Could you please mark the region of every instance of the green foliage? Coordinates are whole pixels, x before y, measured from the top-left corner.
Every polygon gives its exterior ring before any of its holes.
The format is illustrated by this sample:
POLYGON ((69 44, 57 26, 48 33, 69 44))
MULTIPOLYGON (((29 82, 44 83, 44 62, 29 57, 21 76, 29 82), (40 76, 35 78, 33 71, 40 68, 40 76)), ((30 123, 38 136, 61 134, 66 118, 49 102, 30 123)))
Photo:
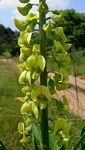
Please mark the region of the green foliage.
POLYGON ((0 141, 0 150, 7 150, 4 144, 3 144, 1 140, 0 141))
POLYGON ((85 37, 84 39, 85 33, 85 13, 81 13, 77 12, 73 9, 69 9, 71 10, 57 11, 53 13, 55 13, 54 17, 55 15, 54 19, 55 21, 54 24, 55 27, 57 23, 58 26, 62 26, 67 37, 69 42, 71 42, 76 48, 76 49, 80 47, 85 47, 85 37), (59 15, 57 18, 56 14, 60 14, 59 15))

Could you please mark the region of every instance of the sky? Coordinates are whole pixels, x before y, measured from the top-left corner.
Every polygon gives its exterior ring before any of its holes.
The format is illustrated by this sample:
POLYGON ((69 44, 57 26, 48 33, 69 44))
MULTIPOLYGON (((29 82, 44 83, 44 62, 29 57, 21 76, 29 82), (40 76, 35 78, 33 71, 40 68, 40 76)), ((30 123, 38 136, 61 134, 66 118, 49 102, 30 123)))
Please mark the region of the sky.
MULTIPOLYGON (((16 18, 21 19, 23 18, 19 13, 17 9, 17 5, 18 6, 23 4, 19 3, 19 0, 0 0, 0 24, 2 24, 6 27, 10 27, 12 30, 16 30, 16 28, 13 22, 13 19, 16 18)), ((50 9, 69 9, 73 8, 74 9, 78 12, 85 12, 85 0, 47 0, 48 5, 50 9)), ((38 0, 30 0, 30 2, 34 3, 38 2, 38 0)), ((33 11, 34 13, 35 9, 34 7, 32 11, 33 11)))

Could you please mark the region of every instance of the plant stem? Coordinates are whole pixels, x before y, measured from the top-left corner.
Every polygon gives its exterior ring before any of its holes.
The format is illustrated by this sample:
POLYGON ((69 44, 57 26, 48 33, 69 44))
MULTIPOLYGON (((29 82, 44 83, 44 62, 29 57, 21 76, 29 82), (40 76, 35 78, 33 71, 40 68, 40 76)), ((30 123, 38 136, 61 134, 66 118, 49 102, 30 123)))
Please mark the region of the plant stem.
MULTIPOLYGON (((43 150, 49 150, 49 141, 48 126, 48 105, 46 108, 41 110, 41 132, 42 140, 43 150)), ((39 26, 40 40, 40 51, 42 56, 44 56, 45 60, 47 60, 46 55, 46 34, 44 30, 43 29, 43 25, 45 24, 46 20, 46 16, 45 11, 43 12, 39 12, 39 26)), ((44 70, 41 74, 40 79, 40 84, 46 86, 47 86, 47 64, 44 70)), ((43 6, 45 7, 46 0, 40 0, 38 1, 42 2, 43 6)))

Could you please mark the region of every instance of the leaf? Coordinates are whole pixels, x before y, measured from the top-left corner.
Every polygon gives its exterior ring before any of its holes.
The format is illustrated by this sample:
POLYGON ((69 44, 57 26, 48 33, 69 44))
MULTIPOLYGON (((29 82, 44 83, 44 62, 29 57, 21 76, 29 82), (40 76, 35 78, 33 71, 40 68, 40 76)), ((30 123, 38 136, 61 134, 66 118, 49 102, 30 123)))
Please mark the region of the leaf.
POLYGON ((14 21, 15 26, 21 31, 24 31, 29 23, 27 21, 23 20, 22 21, 15 18, 14 21))
POLYGON ((26 70, 22 72, 19 78, 19 83, 21 84, 25 84, 26 76, 27 71, 26 70))
POLYGON ((49 150, 59 150, 58 147, 56 140, 53 134, 51 132, 49 135, 49 150))
POLYGON ((43 26, 43 30, 46 32, 51 32, 52 28, 50 20, 48 24, 43 26))
POLYGON ((84 137, 82 140, 81 142, 81 146, 82 150, 84 149, 85 145, 85 138, 84 134, 85 136, 85 127, 84 125, 81 131, 81 139, 84 135, 84 137))
POLYGON ((44 86, 39 86, 35 88, 34 88, 31 93, 31 96, 34 101, 38 99, 39 98, 43 99, 42 98, 42 96, 44 100, 44 96, 47 100, 51 100, 51 95, 49 91, 48 87, 44 86))
POLYGON ((42 150, 42 142, 40 134, 39 128, 37 128, 37 126, 33 124, 32 126, 32 130, 33 136, 39 150, 42 150))
POLYGON ((7 149, 1 140, 0 141, 0 150, 7 150, 7 149))
POLYGON ((26 16, 26 20, 27 18, 30 22, 31 21, 39 19, 39 15, 37 14, 30 13, 26 16))
POLYGON ((72 45, 73 44, 65 43, 67 44, 63 45, 63 47, 65 50, 66 51, 70 49, 72 45))
POLYGON ((25 135, 28 135, 32 130, 32 125, 29 125, 29 126, 25 128, 25 135))
POLYGON ((45 59, 42 55, 38 55, 38 59, 37 62, 38 66, 41 71, 45 71, 44 70, 46 63, 45 59))
POLYGON ((22 3, 27 3, 31 0, 18 0, 22 3))
POLYGON ((29 44, 31 39, 32 33, 31 32, 29 33, 26 31, 22 31, 20 34, 20 36, 18 40, 18 45, 21 47, 26 46, 26 48, 29 44))
POLYGON ((53 94, 55 93, 55 84, 54 80, 50 79, 49 79, 48 83, 48 87, 52 95, 53 94))
POLYGON ((25 133, 24 132, 24 123, 23 122, 19 122, 18 125, 18 132, 21 134, 25 133))
POLYGON ((32 7, 32 4, 29 3, 23 7, 19 6, 17 7, 19 12, 24 16, 26 16, 29 12, 32 7))

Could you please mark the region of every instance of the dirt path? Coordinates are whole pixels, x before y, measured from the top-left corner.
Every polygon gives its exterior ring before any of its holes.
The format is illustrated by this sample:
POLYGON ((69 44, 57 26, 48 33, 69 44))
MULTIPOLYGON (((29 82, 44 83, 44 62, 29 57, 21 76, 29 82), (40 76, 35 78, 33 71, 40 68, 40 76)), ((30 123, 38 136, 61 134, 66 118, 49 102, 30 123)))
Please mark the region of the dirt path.
MULTIPOLYGON (((72 87, 66 91, 61 91, 56 93, 55 96, 56 97, 62 98, 61 97, 63 96, 61 95, 66 95, 68 99, 70 111, 76 114, 77 115, 81 116, 84 120, 85 118, 85 93, 83 92, 78 91, 78 100, 77 102, 76 90, 72 87), (79 109, 78 107, 79 105, 79 109)), ((3 63, 8 63, 13 65, 14 67, 15 65, 14 69, 16 69, 17 64, 15 60, 16 59, 0 59, 0 62, 3 63)), ((77 86, 81 88, 81 89, 85 89, 85 79, 81 79, 80 77, 77 77, 77 86)), ((75 86, 75 80, 74 76, 70 75, 69 78, 69 83, 74 86, 75 86)))
MULTIPOLYGON (((76 77, 77 82, 77 86, 83 89, 85 89, 85 79, 81 79, 80 77, 76 77)), ((71 75, 69 77, 69 83, 75 86, 75 77, 71 75)))

